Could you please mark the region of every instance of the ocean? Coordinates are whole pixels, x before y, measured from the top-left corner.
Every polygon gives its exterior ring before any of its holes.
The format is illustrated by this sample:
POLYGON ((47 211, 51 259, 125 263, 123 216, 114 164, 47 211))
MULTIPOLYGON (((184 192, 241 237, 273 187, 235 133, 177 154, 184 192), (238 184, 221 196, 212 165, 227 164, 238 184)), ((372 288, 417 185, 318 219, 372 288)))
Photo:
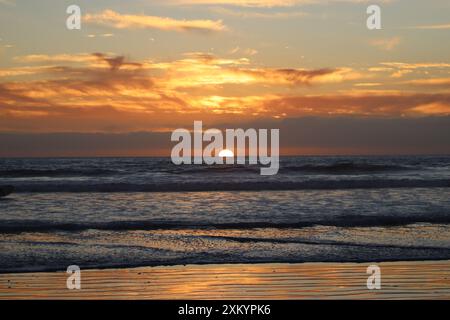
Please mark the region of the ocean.
POLYGON ((188 264, 296 262, 358 262, 450 259, 450 156, 355 157, 281 157, 279 174, 272 176, 260 176, 259 166, 232 165, 205 166, 201 165, 174 166, 168 158, 76 158, 0 159, 0 185, 13 185, 17 192, 0 200, 0 273, 64 270, 70 265, 77 265, 84 269, 188 264))

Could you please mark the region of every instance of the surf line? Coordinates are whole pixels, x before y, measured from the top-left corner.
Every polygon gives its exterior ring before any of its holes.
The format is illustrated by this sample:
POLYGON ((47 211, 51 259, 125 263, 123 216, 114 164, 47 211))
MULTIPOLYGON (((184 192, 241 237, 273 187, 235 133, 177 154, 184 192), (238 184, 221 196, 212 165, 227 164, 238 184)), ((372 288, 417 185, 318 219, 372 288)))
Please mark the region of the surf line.
POLYGON ((173 131, 171 137, 171 142, 179 142, 172 148, 171 157, 172 161, 175 165, 190 164, 197 164, 218 165, 226 163, 228 165, 236 164, 245 165, 248 157, 248 164, 252 165, 261 164, 260 175, 274 175, 278 173, 279 169, 279 129, 270 129, 270 155, 268 151, 269 147, 269 129, 261 129, 257 130, 252 128, 246 130, 242 129, 225 129, 225 136, 226 142, 225 146, 223 132, 218 129, 209 129, 203 132, 203 125, 202 121, 194 121, 193 132, 182 128, 173 131), (204 144, 210 142, 205 147, 204 144))

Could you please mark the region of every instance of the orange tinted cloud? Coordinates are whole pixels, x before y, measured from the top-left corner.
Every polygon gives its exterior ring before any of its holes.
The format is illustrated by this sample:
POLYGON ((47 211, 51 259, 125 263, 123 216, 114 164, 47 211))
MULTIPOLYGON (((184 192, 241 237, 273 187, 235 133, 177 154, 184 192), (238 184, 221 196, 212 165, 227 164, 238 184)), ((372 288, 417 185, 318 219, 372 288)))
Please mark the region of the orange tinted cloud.
POLYGON ((269 12, 265 13, 259 12, 241 11, 233 10, 227 8, 221 7, 215 7, 210 10, 218 14, 234 17, 245 19, 279 19, 300 18, 309 15, 305 12, 300 11, 280 12, 269 12))
POLYGON ((225 59, 219 58, 210 54, 200 53, 191 53, 184 59, 174 61, 167 63, 155 64, 151 67, 163 69, 167 72, 167 85, 173 88, 204 86, 214 86, 228 84, 255 84, 279 86, 304 86, 314 84, 332 83, 341 82, 346 80, 359 78, 361 75, 348 68, 341 68, 333 69, 329 68, 317 69, 300 69, 288 68, 284 69, 276 68, 250 66, 250 62, 247 58, 235 59, 225 59))
POLYGON ((412 27, 413 29, 430 30, 441 30, 450 29, 450 24, 437 24, 433 25, 425 25, 412 27))
POLYGON ((448 63, 432 62, 434 63, 415 63, 393 62, 383 62, 380 64, 384 67, 379 68, 380 71, 392 71, 391 78, 400 78, 406 75, 414 73, 412 72, 425 71, 432 70, 437 71, 441 70, 446 71, 450 68, 450 64, 448 63))
POLYGON ((419 86, 424 86, 439 87, 450 88, 450 78, 428 78, 424 79, 420 79, 408 81, 407 84, 411 84, 419 86))
POLYGON ((382 62, 381 64, 387 67, 402 69, 410 69, 412 70, 424 68, 450 68, 450 64, 448 63, 413 63, 393 62, 382 62))
POLYGON ((399 37, 391 37, 393 38, 381 39, 375 39, 370 41, 369 44, 382 50, 389 51, 393 50, 394 49, 400 44, 401 40, 399 37))
POLYGON ((375 117, 442 115, 449 115, 450 93, 406 93, 401 90, 388 90, 384 88, 354 92, 350 90, 326 90, 319 94, 308 94, 302 91, 329 86, 349 84, 352 89, 355 80, 362 76, 351 68, 323 69, 285 69, 254 66, 248 58, 237 59, 217 57, 209 54, 195 53, 187 54, 181 59, 167 62, 129 61, 122 56, 114 56, 101 53, 96 53, 88 55, 24 57, 18 60, 45 63, 67 61, 69 65, 35 66, 42 69, 36 79, 25 78, 20 81, 5 81, 0 84, 0 131, 63 131, 78 132, 156 130, 167 130, 200 119, 214 123, 232 122, 237 123, 254 119, 282 119, 305 116, 338 116, 343 115, 375 117))
POLYGON ((317 0, 169 0, 169 3, 181 4, 186 5, 228 5, 248 7, 285 7, 297 5, 302 4, 309 4, 317 2, 317 0))
MULTIPOLYGON (((363 3, 370 2, 370 0, 168 0, 169 3, 188 5, 227 5, 247 7, 288 7, 301 5, 318 4, 325 4, 333 2, 352 3, 363 3)), ((395 0, 380 0, 377 2, 388 3, 395 0)))
POLYGON ((119 29, 149 28, 170 31, 214 31, 214 32, 227 30, 225 26, 220 20, 215 21, 211 20, 177 20, 172 18, 155 16, 122 14, 116 12, 112 10, 107 10, 96 14, 87 14, 84 18, 85 22, 90 23, 104 25, 119 29))
POLYGON ((288 116, 294 117, 310 115, 320 116, 329 115, 346 115, 369 116, 394 117, 401 116, 420 116, 429 114, 446 116, 450 114, 450 93, 432 94, 376 93, 370 93, 351 94, 333 95, 281 97, 265 102, 266 109, 275 112, 283 112, 288 116))
POLYGON ((80 54, 69 54, 49 55, 37 54, 33 55, 19 56, 14 58, 14 61, 22 63, 41 63, 43 62, 48 63, 75 62, 79 63, 80 62, 91 62, 97 60, 96 56, 91 54, 82 53, 80 54))
POLYGON ((32 75, 43 73, 46 73, 50 71, 51 67, 44 66, 40 66, 34 67, 28 66, 26 67, 22 67, 8 68, 0 69, 0 78, 3 77, 14 77, 32 75))
POLYGON ((420 105, 412 109, 413 111, 424 114, 429 115, 450 115, 450 105, 447 103, 436 102, 436 103, 432 102, 432 103, 420 105))

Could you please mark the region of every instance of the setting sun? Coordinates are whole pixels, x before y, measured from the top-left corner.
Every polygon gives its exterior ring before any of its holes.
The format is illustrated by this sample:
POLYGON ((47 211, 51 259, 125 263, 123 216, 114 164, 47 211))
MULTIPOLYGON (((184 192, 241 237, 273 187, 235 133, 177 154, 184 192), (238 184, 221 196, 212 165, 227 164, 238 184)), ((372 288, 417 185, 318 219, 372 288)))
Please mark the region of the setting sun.
POLYGON ((231 150, 225 149, 221 151, 220 150, 219 157, 228 158, 234 157, 234 153, 231 150))

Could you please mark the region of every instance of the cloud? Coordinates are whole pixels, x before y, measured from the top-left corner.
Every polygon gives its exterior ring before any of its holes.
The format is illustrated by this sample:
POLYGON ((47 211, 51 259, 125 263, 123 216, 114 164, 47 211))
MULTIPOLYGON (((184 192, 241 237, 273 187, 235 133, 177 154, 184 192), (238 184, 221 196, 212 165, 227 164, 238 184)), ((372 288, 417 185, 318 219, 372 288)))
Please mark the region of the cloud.
MULTIPOLYGON (((280 146, 282 154, 379 154, 450 154, 450 117, 400 118, 334 117, 302 117, 282 120, 270 119, 248 120, 239 124, 243 128, 279 128, 281 133, 280 146)), ((147 132, 121 133, 78 132, 62 133, 0 133, 0 157, 61 156, 170 156, 170 152, 173 145, 170 140, 170 132, 164 132, 146 131, 147 132)), ((235 122, 224 122, 215 127, 220 129, 237 127, 235 122)), ((186 122, 182 127, 190 128, 193 124, 186 122)))
MULTIPOLYGON (((264 7, 268 8, 275 7, 289 7, 303 5, 318 5, 332 3, 368 3, 374 1, 368 0, 165 0, 169 3, 175 4, 190 5, 224 5, 229 6, 252 7, 264 7)), ((383 3, 389 3, 394 0, 379 0, 374 2, 383 3)))
POLYGON ((244 50, 243 49, 243 53, 248 56, 252 56, 258 54, 258 50, 249 48, 248 48, 244 50))
POLYGON ((325 117, 348 116, 371 117, 421 117, 429 115, 445 116, 450 114, 450 93, 435 94, 369 93, 332 95, 334 94, 288 96, 277 94, 234 96, 208 95, 204 93, 200 97, 161 87, 156 78, 151 80, 134 72, 124 72, 119 69, 95 73, 95 77, 83 79, 59 80, 23 83, 0 84, 0 126, 3 131, 56 132, 118 132, 152 130, 168 130, 188 125, 194 120, 203 119, 213 125, 228 122, 237 126, 250 119, 284 119, 308 116, 325 117))
POLYGON ((43 66, 30 67, 28 65, 27 67, 23 67, 9 68, 0 69, 0 78, 3 77, 13 77, 24 76, 49 73, 52 69, 51 67, 43 66))
POLYGON ((92 62, 98 59, 94 55, 85 53, 79 54, 70 54, 48 55, 32 55, 20 56, 14 57, 14 61, 22 63, 37 63, 35 62, 42 63, 42 62, 49 63, 72 62, 92 62))
POLYGON ((436 103, 432 102, 432 103, 420 105, 412 109, 414 111, 425 114, 430 115, 450 115, 450 106, 449 104, 441 103, 436 103))
MULTIPOLYGON (((223 58, 206 53, 194 52, 185 55, 177 60, 158 62, 146 60, 140 61, 131 61, 123 56, 102 53, 63 55, 38 55, 17 57, 17 62, 38 64, 2 70, 5 76, 20 76, 24 73, 32 73, 17 81, 1 81, 0 86, 0 131, 59 132, 100 132, 159 131, 178 127, 199 119, 204 119, 214 124, 230 121, 237 125, 250 119, 283 119, 295 117, 311 116, 418 117, 433 115, 445 116, 449 113, 450 93, 407 93, 400 90, 370 90, 353 92, 355 81, 366 76, 350 68, 322 68, 318 69, 274 68, 255 65, 247 58, 223 58), (348 82, 351 90, 330 91, 320 88, 348 82)), ((372 85, 378 82, 356 82, 372 85)), ((398 69, 390 64, 389 68, 398 69)))
POLYGON ((450 63, 415 63, 393 62, 382 62, 381 65, 384 66, 379 69, 385 71, 394 71, 391 75, 392 78, 400 78, 407 74, 411 74, 417 70, 426 69, 444 70, 450 68, 450 63))
MULTIPOLYGON (((158 64, 154 66, 165 69, 168 75, 168 85, 173 88, 180 88, 214 86, 229 84, 255 85, 294 86, 307 86, 315 84, 334 83, 359 78, 361 75, 348 68, 343 68, 333 69, 329 68, 317 69, 274 68, 262 67, 254 67, 250 66, 250 60, 246 58, 236 59, 222 59, 210 54, 200 53, 189 53, 185 58, 168 63, 158 64)), ((255 54, 257 52, 244 50, 245 55, 255 54)))
POLYGON ((266 101, 263 109, 270 110, 274 113, 284 113, 288 116, 292 117, 310 115, 310 116, 339 115, 376 116, 381 117, 410 116, 408 117, 423 116, 429 114, 439 114, 443 116, 450 115, 450 93, 438 93, 434 94, 430 93, 415 94, 395 93, 385 93, 365 92, 359 93, 334 95, 330 94, 307 96, 302 96, 280 97, 266 101), (430 105, 441 106, 432 110, 425 108, 430 105))
POLYGON ((379 83, 375 82, 376 83, 370 82, 364 82, 362 83, 358 83, 354 84, 354 86, 359 87, 375 87, 383 85, 381 84, 383 83, 379 83))
POLYGON ((222 7, 215 7, 210 10, 218 14, 245 19, 283 19, 296 18, 303 17, 309 15, 305 12, 298 11, 282 12, 259 12, 241 11, 237 11, 222 7))
POLYGON ((169 0, 169 3, 181 4, 186 5, 227 5, 247 7, 287 7, 297 5, 305 4, 309 4, 317 2, 316 0, 169 0))
POLYGON ((172 18, 155 16, 122 14, 116 12, 112 10, 107 10, 96 14, 86 14, 83 20, 88 23, 104 25, 119 29, 156 29, 168 31, 176 31, 180 32, 187 31, 214 32, 223 31, 227 29, 221 20, 214 21, 212 20, 177 20, 172 18))
POLYGON ((147 132, 125 133, 90 133, 75 132, 71 133, 0 133, 0 156, 34 157, 39 156, 121 156, 133 155, 135 156, 156 155, 161 156, 167 154, 167 150, 170 145, 170 137, 169 133, 147 132))
POLYGON ((450 68, 450 63, 414 63, 394 62, 383 62, 380 64, 389 67, 403 69, 411 69, 411 70, 423 68, 450 68))
MULTIPOLYGON (((77 64, 84 64, 91 67, 100 68, 115 68, 120 67, 123 69, 132 69, 143 68, 144 64, 133 62, 125 62, 125 57, 121 56, 116 56, 112 54, 96 53, 81 53, 77 54, 66 54, 44 55, 32 55, 18 56, 13 58, 14 61, 20 63, 27 63, 40 64, 44 63, 53 65, 62 63, 77 64)), ((57 70, 57 68, 48 66, 45 68, 50 69, 57 70)), ((30 69, 37 67, 29 67, 30 69)))
POLYGON ((334 69, 320 69, 314 70, 292 69, 280 69, 259 68, 249 69, 234 70, 238 74, 242 74, 251 78, 251 81, 258 82, 275 84, 310 85, 313 83, 332 81, 334 76, 339 75, 340 70, 334 69))
POLYGON ((379 39, 371 40, 369 43, 369 44, 382 50, 388 51, 392 51, 394 49, 400 44, 401 40, 399 37, 393 37, 391 38, 383 39, 379 39))
POLYGON ((450 154, 450 117, 399 118, 335 117, 305 117, 283 120, 279 125, 282 133, 281 149, 291 149, 294 154, 302 153, 325 154, 399 154, 450 154))
POLYGON ((111 68, 112 71, 117 70, 120 68, 127 67, 131 66, 132 67, 140 68, 142 65, 141 63, 133 62, 126 62, 124 56, 116 56, 112 57, 102 53, 94 53, 93 56, 105 63, 111 68))
POLYGON ((0 84, 0 127, 4 130, 15 130, 15 128, 27 128, 32 131, 48 130, 71 131, 82 128, 87 131, 104 130, 131 130, 172 126, 174 122, 199 117, 206 114, 210 117, 223 118, 237 114, 245 115, 259 113, 258 109, 267 95, 253 96, 249 93, 244 97, 225 97, 208 94, 208 88, 215 88, 210 91, 223 92, 220 86, 228 84, 254 85, 301 86, 310 85, 315 82, 326 81, 325 78, 342 71, 330 69, 307 70, 295 69, 250 68, 248 59, 224 59, 209 54, 199 53, 186 54, 183 59, 162 63, 128 61, 125 57, 95 53, 91 54, 22 56, 15 59, 19 62, 46 63, 66 62, 70 65, 61 65, 26 67, 5 70, 5 76, 21 75, 25 72, 40 73, 38 79, 23 79, 22 81, 4 82, 0 84), (151 121, 157 117, 158 122, 151 121))
POLYGON ((418 86, 433 87, 439 87, 450 88, 450 78, 428 78, 426 79, 419 79, 408 81, 407 80, 406 84, 410 84, 418 86))
POLYGON ((428 25, 416 26, 410 28, 412 29, 429 30, 441 30, 450 29, 450 24, 437 24, 435 25, 428 25))

